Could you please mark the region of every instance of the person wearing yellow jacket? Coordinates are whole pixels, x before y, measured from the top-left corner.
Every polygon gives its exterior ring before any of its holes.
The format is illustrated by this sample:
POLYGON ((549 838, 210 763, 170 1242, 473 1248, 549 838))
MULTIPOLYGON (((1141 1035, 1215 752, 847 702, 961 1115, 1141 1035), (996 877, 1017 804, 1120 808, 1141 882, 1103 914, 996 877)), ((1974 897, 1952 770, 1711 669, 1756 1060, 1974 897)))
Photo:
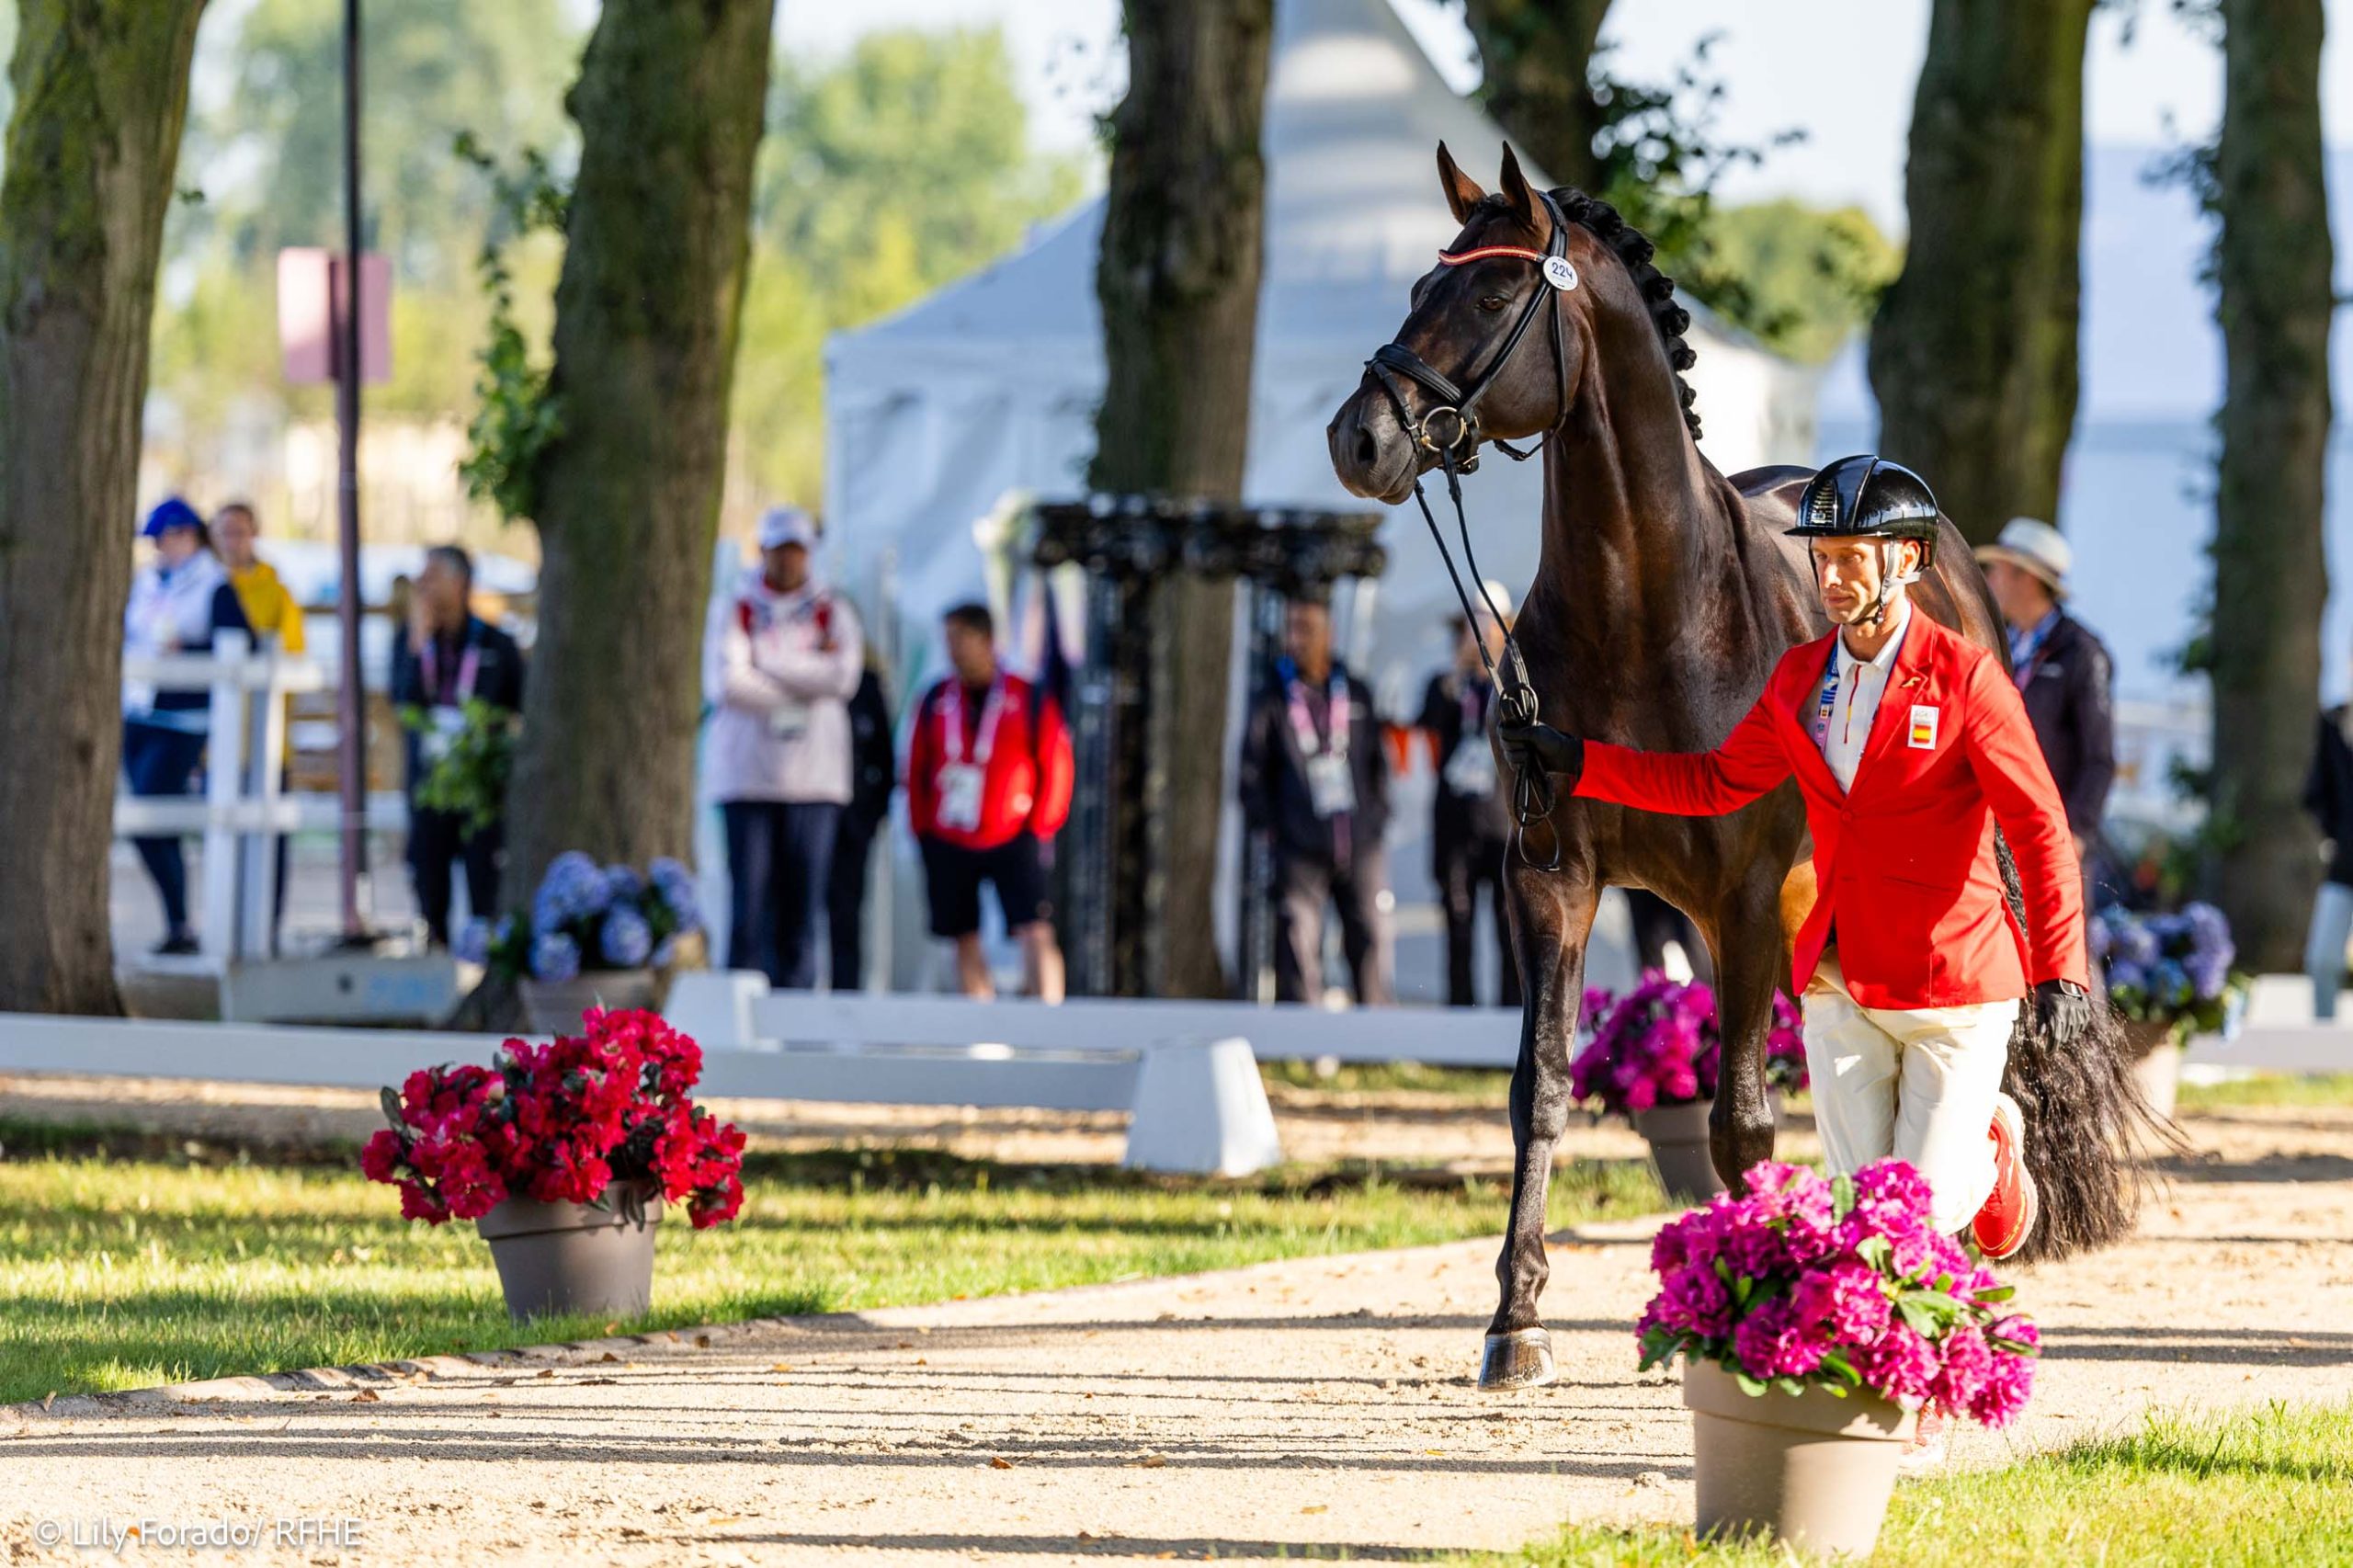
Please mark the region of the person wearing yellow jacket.
MULTIPOLYGON (((211 525, 212 539, 259 648, 274 645, 280 653, 300 654, 306 651, 303 611, 273 566, 258 558, 256 548, 258 528, 256 510, 247 502, 232 501, 219 509, 211 525)), ((278 838, 272 928, 273 949, 285 908, 290 857, 290 840, 283 835, 278 838)), ((281 770, 290 747, 281 742, 281 770)))

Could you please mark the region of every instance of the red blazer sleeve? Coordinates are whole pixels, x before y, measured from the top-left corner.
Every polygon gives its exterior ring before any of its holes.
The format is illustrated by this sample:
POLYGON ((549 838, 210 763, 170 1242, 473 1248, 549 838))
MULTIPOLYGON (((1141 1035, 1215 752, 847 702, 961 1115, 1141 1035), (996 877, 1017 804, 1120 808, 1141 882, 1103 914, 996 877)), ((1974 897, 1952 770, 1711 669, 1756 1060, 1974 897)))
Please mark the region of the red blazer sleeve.
POLYGON ((919 837, 929 835, 936 828, 938 757, 937 722, 933 710, 938 687, 926 692, 916 707, 910 728, 909 749, 905 782, 911 831, 919 837))
POLYGON ((1969 676, 1963 753, 2012 850, 2020 876, 2026 915, 2029 979, 2031 985, 2060 978, 2089 989, 2080 869, 2063 805, 2015 684, 1991 656, 1976 660, 1969 676))
POLYGON ((1698 753, 1660 753, 1589 740, 1584 746, 1584 768, 1575 794, 1654 812, 1692 816, 1715 816, 1737 810, 1785 781, 1793 770, 1770 711, 1779 682, 1772 680, 1751 710, 1714 750, 1698 753))
POLYGON ((1031 829, 1040 838, 1050 838, 1066 824, 1071 809, 1074 782, 1074 745, 1057 699, 1048 695, 1039 703, 1036 749, 1040 776, 1038 793, 1031 817, 1031 829))

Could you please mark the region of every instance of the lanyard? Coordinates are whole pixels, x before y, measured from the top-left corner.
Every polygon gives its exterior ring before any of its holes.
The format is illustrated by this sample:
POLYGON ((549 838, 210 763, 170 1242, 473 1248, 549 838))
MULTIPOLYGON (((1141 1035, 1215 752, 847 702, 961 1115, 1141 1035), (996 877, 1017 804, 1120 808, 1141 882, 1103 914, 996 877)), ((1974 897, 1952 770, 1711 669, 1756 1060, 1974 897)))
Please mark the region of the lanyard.
POLYGON ((980 720, 977 734, 967 753, 962 720, 963 696, 961 683, 951 681, 942 693, 941 707, 945 755, 951 764, 961 755, 974 766, 985 770, 993 754, 995 733, 1004 710, 1004 683, 1001 676, 992 682, 980 720))
POLYGON ((1457 740, 1468 738, 1483 731, 1488 695, 1494 687, 1465 677, 1461 701, 1461 734, 1457 740))
POLYGON ((1348 748, 1351 715, 1348 685, 1345 674, 1336 669, 1332 674, 1328 705, 1328 725, 1330 736, 1328 746, 1317 738, 1306 701, 1307 689, 1303 681, 1294 676, 1289 684, 1288 705, 1290 722, 1302 755, 1313 758, 1327 749, 1345 756, 1348 748))
POLYGON ((469 631, 458 666, 454 699, 443 698, 439 665, 438 640, 428 638, 421 655, 429 701, 435 706, 462 707, 472 697, 477 684, 480 664, 480 648, 469 631))
POLYGON ((2046 654, 2049 634, 2056 629, 2057 619, 2055 615, 2013 641, 2012 661, 2016 682, 2020 690, 2026 689, 2037 673, 2046 654))

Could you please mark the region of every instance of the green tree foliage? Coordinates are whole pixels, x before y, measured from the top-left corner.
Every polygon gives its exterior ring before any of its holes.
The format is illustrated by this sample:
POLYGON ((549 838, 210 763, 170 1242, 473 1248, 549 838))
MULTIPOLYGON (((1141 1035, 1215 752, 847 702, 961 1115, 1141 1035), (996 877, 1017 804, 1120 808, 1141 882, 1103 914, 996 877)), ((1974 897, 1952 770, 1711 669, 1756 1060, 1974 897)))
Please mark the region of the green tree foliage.
POLYGON ((994 29, 934 33, 897 31, 869 34, 844 61, 817 67, 777 62, 755 199, 755 250, 732 413, 740 461, 763 494, 816 502, 822 482, 822 351, 825 335, 882 316, 1017 248, 1032 224, 1070 206, 1083 187, 1077 161, 1035 155, 1001 34, 994 29))
POLYGON ((1717 272, 1738 280, 1746 299, 1741 324, 1778 351, 1809 365, 1826 361, 1870 319, 1879 297, 1901 267, 1902 253, 1860 208, 1819 209, 1786 199, 1713 210, 1707 229, 1711 265, 1717 272))

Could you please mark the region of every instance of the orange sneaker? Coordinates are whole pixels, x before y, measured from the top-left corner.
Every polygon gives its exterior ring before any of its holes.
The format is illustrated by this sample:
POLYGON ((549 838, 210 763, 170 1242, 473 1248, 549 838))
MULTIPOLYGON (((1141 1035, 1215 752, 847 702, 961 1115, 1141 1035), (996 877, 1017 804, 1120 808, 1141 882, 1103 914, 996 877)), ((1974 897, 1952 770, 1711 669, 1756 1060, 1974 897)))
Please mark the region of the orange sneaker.
POLYGON ((1995 1167, 1995 1188, 1972 1221, 1972 1235, 1981 1253, 1988 1260, 2001 1260, 2016 1254, 2029 1238, 2039 1214, 2039 1190, 2023 1160, 2023 1119, 2017 1104, 2007 1094, 2000 1094, 1989 1132, 1995 1167))

